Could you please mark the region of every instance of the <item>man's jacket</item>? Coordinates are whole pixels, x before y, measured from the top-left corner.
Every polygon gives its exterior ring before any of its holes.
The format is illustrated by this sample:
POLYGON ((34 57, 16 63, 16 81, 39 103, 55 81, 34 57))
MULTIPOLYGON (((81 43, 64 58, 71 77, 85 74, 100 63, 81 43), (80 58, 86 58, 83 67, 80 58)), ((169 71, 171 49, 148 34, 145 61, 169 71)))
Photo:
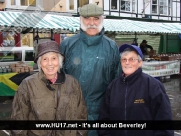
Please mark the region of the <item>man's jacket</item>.
POLYGON ((71 37, 69 37, 62 41, 62 42, 60 46, 61 51, 65 56, 64 71, 68 74, 72 75, 73 76, 77 79, 81 86, 82 91, 86 102, 86 105, 88 109, 88 119, 91 120, 96 120, 98 117, 98 113, 100 105, 100 103, 108 85, 111 81, 117 77, 118 77, 120 70, 120 61, 119 63, 120 58, 118 48, 115 42, 105 36, 104 35, 104 30, 102 30, 100 34, 96 36, 88 37, 81 29, 80 33, 75 35, 71 37))

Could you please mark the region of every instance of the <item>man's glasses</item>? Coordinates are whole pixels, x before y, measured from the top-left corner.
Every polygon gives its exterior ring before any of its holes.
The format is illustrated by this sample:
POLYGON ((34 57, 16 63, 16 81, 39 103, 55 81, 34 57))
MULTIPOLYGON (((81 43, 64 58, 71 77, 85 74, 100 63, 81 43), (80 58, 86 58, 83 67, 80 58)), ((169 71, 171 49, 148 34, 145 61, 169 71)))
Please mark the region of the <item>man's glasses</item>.
POLYGON ((131 58, 127 59, 125 58, 120 60, 122 61, 120 62, 126 63, 128 61, 132 63, 136 61, 136 60, 140 60, 135 58, 131 58))

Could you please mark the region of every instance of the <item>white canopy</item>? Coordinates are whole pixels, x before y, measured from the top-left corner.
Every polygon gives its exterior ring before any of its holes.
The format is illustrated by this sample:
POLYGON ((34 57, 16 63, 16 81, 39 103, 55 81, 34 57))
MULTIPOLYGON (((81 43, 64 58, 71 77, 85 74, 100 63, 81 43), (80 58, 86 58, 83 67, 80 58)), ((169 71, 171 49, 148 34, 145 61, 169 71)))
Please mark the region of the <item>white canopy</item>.
MULTIPOLYGON (((14 31, 18 33, 20 33, 28 29, 29 29, 28 33, 34 31, 32 30, 33 28, 37 30, 39 31, 37 32, 50 32, 52 29, 54 33, 74 33, 79 30, 80 23, 79 22, 79 17, 64 16, 56 14, 47 14, 40 12, 29 13, 23 12, 2 11, 0 13, 0 30, 3 31, 14 31)), ((136 32, 136 33, 145 34, 164 33, 173 34, 180 34, 181 32, 181 23, 170 23, 150 22, 145 22, 128 20, 108 19, 104 19, 104 23, 105 31, 112 32, 117 32, 125 34, 132 34, 136 32)))

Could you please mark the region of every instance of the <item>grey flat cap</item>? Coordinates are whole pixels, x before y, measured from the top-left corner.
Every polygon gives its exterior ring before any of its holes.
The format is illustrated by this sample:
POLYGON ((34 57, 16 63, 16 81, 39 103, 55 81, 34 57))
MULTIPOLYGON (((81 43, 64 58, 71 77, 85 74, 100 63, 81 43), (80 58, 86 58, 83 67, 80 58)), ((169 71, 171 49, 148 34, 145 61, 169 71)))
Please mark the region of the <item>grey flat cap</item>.
POLYGON ((90 4, 92 3, 85 5, 80 9, 80 16, 87 17, 91 17, 92 15, 92 17, 96 16, 100 16, 103 15, 103 9, 100 7, 94 4, 90 4))

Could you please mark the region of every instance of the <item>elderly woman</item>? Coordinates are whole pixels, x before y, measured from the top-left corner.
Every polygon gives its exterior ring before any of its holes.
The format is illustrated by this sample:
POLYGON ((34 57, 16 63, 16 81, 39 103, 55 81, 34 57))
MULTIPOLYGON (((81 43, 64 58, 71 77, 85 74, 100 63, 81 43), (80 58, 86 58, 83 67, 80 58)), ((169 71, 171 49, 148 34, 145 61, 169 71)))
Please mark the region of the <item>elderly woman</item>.
MULTIPOLYGON (((172 115, 170 103, 169 99, 167 95, 164 87, 162 83, 156 79, 142 72, 143 56, 140 48, 134 45, 123 44, 119 49, 121 58, 120 59, 121 64, 122 68, 122 74, 108 86, 103 102, 100 109, 99 120, 113 120, 120 121, 118 120, 131 121, 145 121, 145 124, 147 120, 156 121, 172 120, 172 115)), ((119 130, 99 130, 99 135, 102 136, 161 136, 159 135, 168 136, 174 136, 173 130, 119 130)))
MULTIPOLYGON (((38 47, 37 56, 35 59, 35 63, 37 63, 39 68, 39 72, 30 76, 23 80, 18 89, 13 100, 11 118, 13 120, 52 120, 50 121, 59 120, 87 120, 87 111, 84 100, 82 94, 81 88, 77 80, 71 76, 64 73, 61 69, 64 58, 60 51, 59 46, 55 41, 48 41, 41 43, 38 47)), ((86 135, 87 131, 73 130, 27 130, 19 131, 15 130, 17 131, 12 131, 12 135, 33 136, 73 136, 86 135)))

